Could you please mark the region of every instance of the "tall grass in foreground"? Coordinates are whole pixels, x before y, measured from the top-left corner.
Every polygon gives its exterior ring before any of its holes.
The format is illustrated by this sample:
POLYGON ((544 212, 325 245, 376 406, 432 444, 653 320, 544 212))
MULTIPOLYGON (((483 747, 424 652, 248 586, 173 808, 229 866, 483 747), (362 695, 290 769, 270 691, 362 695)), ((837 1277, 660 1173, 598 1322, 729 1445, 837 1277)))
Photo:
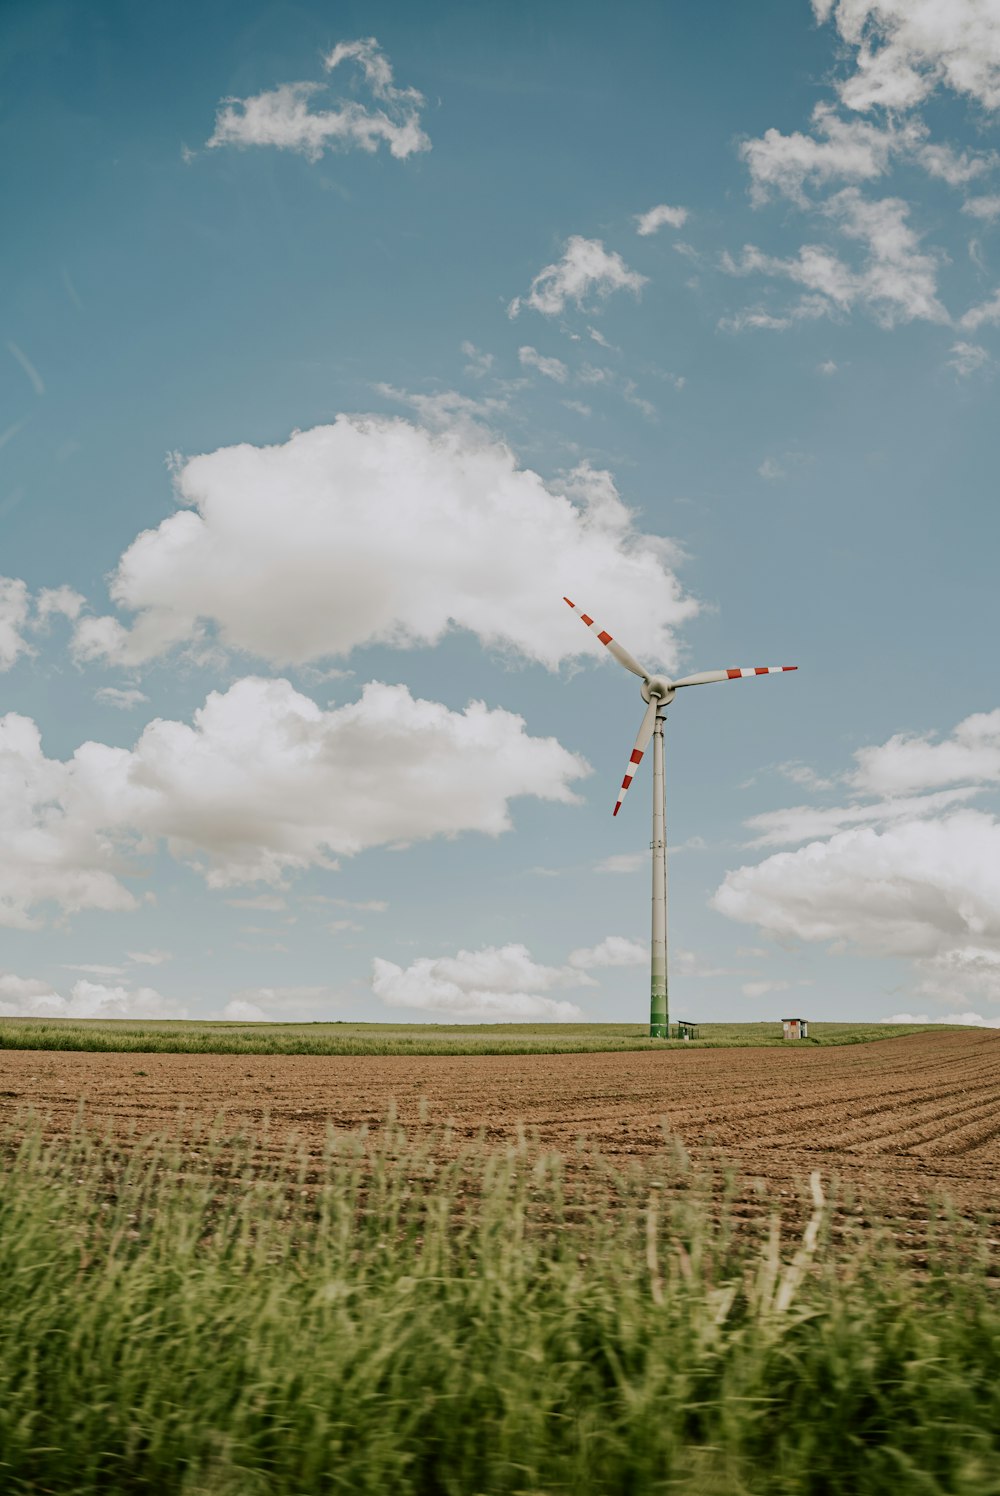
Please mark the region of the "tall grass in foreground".
MULTIPOLYGON (((780 1022, 702 1024, 699 1041, 649 1040, 647 1024, 497 1024, 477 1025, 328 1022, 298 1024, 203 1021, 159 1021, 0 1018, 0 1049, 92 1052, 350 1055, 419 1055, 565 1053, 783 1045, 780 1022)), ((844 1045, 916 1033, 931 1028, 940 1033, 942 1025, 903 1025, 831 1022, 811 1024, 811 1038, 800 1045, 844 1045)))
POLYGON ((782 1248, 776 1231, 747 1234, 680 1153, 665 1151, 655 1176, 591 1165, 590 1208, 572 1204, 565 1159, 523 1146, 498 1152, 475 1147, 442 1164, 440 1142, 411 1144, 391 1125, 375 1138, 330 1138, 324 1158, 299 1160, 231 1139, 180 1149, 134 1140, 127 1149, 86 1136, 46 1144, 37 1132, 7 1137, 0 1186, 0 1486, 5 1493, 181 1493, 185 1496, 555 1493, 641 1493, 980 1496, 1000 1492, 1000 1311, 986 1274, 985 1244, 958 1222, 938 1236, 919 1279, 896 1258, 888 1234, 876 1229, 834 1238, 821 1193, 804 1197, 800 1239, 782 1248))

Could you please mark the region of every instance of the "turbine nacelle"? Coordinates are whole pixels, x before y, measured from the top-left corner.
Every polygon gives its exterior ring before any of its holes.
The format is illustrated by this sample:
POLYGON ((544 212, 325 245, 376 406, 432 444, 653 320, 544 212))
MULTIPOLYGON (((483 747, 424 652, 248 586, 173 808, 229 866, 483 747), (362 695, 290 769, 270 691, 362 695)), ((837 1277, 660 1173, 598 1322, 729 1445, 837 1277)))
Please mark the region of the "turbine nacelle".
POLYGON ((657 675, 645 679, 640 688, 643 699, 648 703, 655 701, 662 706, 669 704, 675 697, 675 688, 672 682, 666 677, 657 675))
POLYGON ((647 706, 614 809, 616 816, 655 729, 655 724, 663 708, 673 701, 677 690, 686 687, 793 671, 795 666, 766 666, 733 668, 695 673, 676 680, 649 672, 630 652, 595 622, 594 618, 565 596, 565 602, 622 666, 640 679, 642 696, 647 706))

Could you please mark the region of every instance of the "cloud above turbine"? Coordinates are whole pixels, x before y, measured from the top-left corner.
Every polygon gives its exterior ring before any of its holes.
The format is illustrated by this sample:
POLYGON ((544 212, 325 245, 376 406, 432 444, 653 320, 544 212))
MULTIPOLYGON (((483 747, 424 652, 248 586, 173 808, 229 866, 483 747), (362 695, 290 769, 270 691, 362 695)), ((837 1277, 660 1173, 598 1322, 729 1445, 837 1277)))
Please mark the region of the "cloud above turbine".
POLYGON ((560 601, 567 591, 584 595, 653 662, 672 669, 677 660, 676 629, 698 611, 674 575, 680 553, 665 538, 640 531, 608 473, 582 464, 557 484, 518 464, 508 445, 467 419, 435 433, 399 418, 339 416, 335 423, 297 433, 281 446, 231 446, 181 463, 174 476, 180 510, 138 537, 123 554, 110 585, 117 607, 137 615, 130 625, 113 616, 80 618, 74 642, 78 658, 134 667, 201 638, 211 628, 221 644, 281 666, 341 656, 374 642, 401 648, 438 643, 451 628, 470 631, 483 646, 551 668, 593 652, 560 601))

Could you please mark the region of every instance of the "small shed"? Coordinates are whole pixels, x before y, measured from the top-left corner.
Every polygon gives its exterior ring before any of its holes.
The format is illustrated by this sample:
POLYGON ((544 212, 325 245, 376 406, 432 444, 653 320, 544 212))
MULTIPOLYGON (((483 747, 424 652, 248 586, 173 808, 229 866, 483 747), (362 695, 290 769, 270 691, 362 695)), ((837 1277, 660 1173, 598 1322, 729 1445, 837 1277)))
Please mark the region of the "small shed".
POLYGON ((783 1036, 784 1040, 795 1040, 808 1038, 808 1020, 801 1018, 782 1018, 783 1036))
POLYGON ((684 1040, 691 1040, 698 1039, 699 1035, 698 1026, 694 1022, 683 1020, 679 1020, 677 1025, 678 1033, 678 1038, 684 1040))

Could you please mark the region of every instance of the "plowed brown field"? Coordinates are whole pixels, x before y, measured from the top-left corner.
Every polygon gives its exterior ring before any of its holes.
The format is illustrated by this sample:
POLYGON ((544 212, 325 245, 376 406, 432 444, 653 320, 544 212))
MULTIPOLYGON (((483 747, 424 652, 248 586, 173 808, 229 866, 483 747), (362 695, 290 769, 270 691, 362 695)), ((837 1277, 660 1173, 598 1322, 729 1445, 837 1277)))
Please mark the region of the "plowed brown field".
POLYGON ((892 1203, 898 1214, 918 1213, 929 1194, 946 1194, 962 1209, 996 1219, 1000 1191, 1000 1030, 937 1032, 844 1047, 788 1047, 524 1056, 346 1057, 0 1052, 0 1122, 31 1108, 57 1133, 70 1129, 81 1102, 90 1121, 118 1132, 175 1133, 224 1112, 230 1124, 255 1130, 266 1117, 275 1141, 293 1132, 318 1146, 328 1128, 379 1127, 394 1103, 401 1123, 413 1131, 452 1121, 457 1140, 484 1134, 497 1142, 513 1137, 521 1123, 544 1144, 573 1152, 580 1138, 614 1160, 644 1160, 663 1148, 664 1124, 698 1157, 731 1162, 747 1180, 760 1180, 769 1196, 796 1193, 802 1176, 816 1167, 859 1194, 892 1203))

